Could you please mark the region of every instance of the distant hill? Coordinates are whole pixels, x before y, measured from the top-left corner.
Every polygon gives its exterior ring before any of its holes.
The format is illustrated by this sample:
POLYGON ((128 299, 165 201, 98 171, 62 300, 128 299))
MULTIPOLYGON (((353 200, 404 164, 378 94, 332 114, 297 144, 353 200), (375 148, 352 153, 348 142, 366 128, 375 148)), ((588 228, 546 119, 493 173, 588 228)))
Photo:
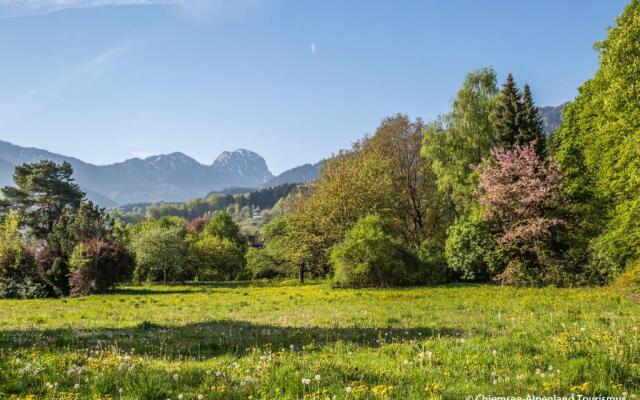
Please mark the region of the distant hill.
POLYGON ((0 186, 6 186, 12 184, 13 181, 14 165, 9 162, 5 160, 0 159, 0 186))
POLYGON ((562 111, 564 107, 567 103, 557 106, 552 106, 542 107, 539 109, 540 113, 543 123, 543 128, 547 136, 551 136, 559 127, 562 121, 562 111))
POLYGON ((179 202, 202 196, 214 190, 230 187, 258 187, 273 178, 263 158, 256 153, 243 149, 220 154, 211 165, 204 165, 181 153, 154 156, 143 159, 135 158, 111 165, 97 166, 78 159, 34 148, 27 148, 0 141, 0 177, 4 185, 10 184, 14 165, 37 162, 44 159, 59 162, 67 161, 74 167, 74 179, 87 193, 89 198, 93 198, 100 206, 111 207, 120 204, 146 202, 179 202))
POLYGON ((285 171, 262 185, 264 188, 280 186, 280 185, 292 183, 304 183, 316 180, 318 178, 323 162, 321 161, 314 164, 305 164, 285 171))

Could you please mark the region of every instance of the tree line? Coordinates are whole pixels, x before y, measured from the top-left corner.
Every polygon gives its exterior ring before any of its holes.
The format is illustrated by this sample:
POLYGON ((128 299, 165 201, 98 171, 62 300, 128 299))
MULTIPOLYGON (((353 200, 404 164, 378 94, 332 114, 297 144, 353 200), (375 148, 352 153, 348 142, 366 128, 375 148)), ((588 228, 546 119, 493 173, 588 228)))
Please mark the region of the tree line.
POLYGON ((632 0, 606 38, 597 45, 601 63, 594 77, 581 86, 577 98, 565 107, 562 125, 550 138, 544 134, 540 115, 529 85, 519 86, 511 73, 500 86, 494 69, 486 68, 468 73, 447 113, 429 122, 399 114, 383 119, 376 131, 324 162, 318 181, 307 185, 285 186, 243 195, 214 195, 181 205, 147 206, 144 217, 128 220, 121 215, 106 213, 87 200, 73 180, 71 165, 46 161, 16 167, 13 187, 3 187, 0 208, 0 297, 32 297, 78 295, 108 291, 121 282, 169 282, 297 277, 301 282, 310 277, 330 277, 336 287, 396 286, 467 281, 523 285, 569 286, 608 283, 621 276, 640 276, 640 85, 640 0, 632 0), (259 233, 262 246, 249 246, 232 217, 268 206, 278 209, 259 233))
POLYGON ((400 114, 384 119, 373 135, 364 137, 350 148, 327 161, 317 182, 290 203, 291 212, 274 220, 261 231, 266 246, 249 252, 249 259, 258 275, 293 274, 303 277, 331 275, 336 286, 384 286, 462 281, 491 281, 517 285, 553 285, 566 286, 608 283, 625 271, 640 273, 640 89, 637 83, 640 75, 640 2, 634 0, 628 5, 605 40, 595 45, 600 55, 600 66, 594 77, 581 86, 578 97, 566 107, 561 128, 548 139, 543 132, 541 119, 528 84, 520 88, 510 73, 502 86, 498 88, 495 70, 488 68, 469 73, 452 103, 450 112, 427 124, 400 114))

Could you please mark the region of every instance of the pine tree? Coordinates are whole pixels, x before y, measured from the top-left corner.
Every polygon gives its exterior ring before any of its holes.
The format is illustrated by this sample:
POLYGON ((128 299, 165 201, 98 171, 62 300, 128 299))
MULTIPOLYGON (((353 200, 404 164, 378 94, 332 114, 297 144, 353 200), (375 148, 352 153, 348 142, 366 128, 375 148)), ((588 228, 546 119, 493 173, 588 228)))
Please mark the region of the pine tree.
POLYGON ((544 155, 546 144, 546 137, 543 128, 543 124, 538 109, 534 103, 529 85, 525 84, 523 91, 523 103, 520 133, 516 143, 519 145, 523 145, 536 140, 536 151, 539 156, 544 157, 544 155))
POLYGON ((498 97, 495 114, 494 122, 496 133, 496 143, 498 147, 510 148, 517 144, 520 136, 520 129, 522 122, 522 111, 524 107, 522 100, 522 96, 514 81, 512 74, 509 74, 505 83, 498 97))

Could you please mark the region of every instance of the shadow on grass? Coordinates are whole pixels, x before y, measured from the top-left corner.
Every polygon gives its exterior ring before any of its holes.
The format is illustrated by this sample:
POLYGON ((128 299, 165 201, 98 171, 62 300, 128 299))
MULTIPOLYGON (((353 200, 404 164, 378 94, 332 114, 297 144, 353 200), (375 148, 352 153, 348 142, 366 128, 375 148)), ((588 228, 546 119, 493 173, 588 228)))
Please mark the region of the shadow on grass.
POLYGON ((363 347, 377 347, 384 343, 406 342, 434 337, 457 337, 461 335, 461 331, 445 327, 390 328, 383 327, 287 327, 233 320, 217 320, 178 326, 165 326, 146 321, 135 327, 123 328, 74 329, 70 328, 54 329, 36 329, 5 331, 0 331, 0 353, 25 348, 37 348, 52 352, 101 348, 106 349, 115 348, 129 353, 134 348, 136 354, 145 354, 152 357, 187 357, 208 358, 226 354, 239 355, 245 354, 248 349, 257 347, 278 350, 295 351, 314 351, 326 346, 341 343, 363 347))
POLYGON ((190 294, 204 292, 210 292, 210 289, 237 289, 263 287, 280 287, 320 285, 324 282, 320 281, 307 282, 303 285, 294 280, 284 280, 280 281, 274 280, 256 280, 254 281, 231 281, 209 282, 190 282, 162 284, 153 284, 134 286, 126 286, 120 287, 111 293, 122 295, 148 295, 171 294, 190 294))

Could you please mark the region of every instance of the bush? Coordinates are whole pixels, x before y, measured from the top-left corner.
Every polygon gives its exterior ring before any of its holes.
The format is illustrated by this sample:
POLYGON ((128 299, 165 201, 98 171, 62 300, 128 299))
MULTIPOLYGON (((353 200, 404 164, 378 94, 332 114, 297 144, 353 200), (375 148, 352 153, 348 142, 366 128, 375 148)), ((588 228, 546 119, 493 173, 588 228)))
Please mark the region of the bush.
POLYGON ((244 252, 240 246, 229 239, 216 236, 202 235, 204 236, 191 245, 190 258, 196 272, 195 278, 202 281, 221 280, 235 280, 245 267, 244 252))
POLYGON ((445 245, 445 252, 448 268, 461 276, 465 280, 485 281, 491 278, 501 271, 504 262, 497 245, 486 223, 476 216, 458 219, 450 228, 445 245))
POLYGON ((73 252, 69 262, 71 269, 70 288, 71 295, 87 295, 97 293, 103 293, 115 288, 116 284, 123 282, 131 278, 134 266, 133 256, 123 247, 98 240, 91 240, 84 243, 77 245, 73 252))
POLYGON ((362 217, 347 233, 345 240, 331 249, 330 258, 335 270, 334 282, 337 286, 354 287, 385 287, 405 285, 416 283, 420 274, 418 259, 388 234, 382 220, 378 214, 362 217))
POLYGON ((431 284, 438 284, 447 282, 449 279, 449 274, 445 252, 443 244, 439 241, 428 239, 423 241, 417 251, 417 256, 423 267, 423 275, 420 280, 422 283, 431 284))
POLYGON ((637 262, 634 266, 630 268, 616 278, 612 285, 613 288, 627 294, 640 295, 640 262, 637 262))
POLYGON ((51 292, 46 285, 36 278, 28 277, 19 280, 0 278, 0 298, 26 299, 43 298, 50 297, 51 292))

